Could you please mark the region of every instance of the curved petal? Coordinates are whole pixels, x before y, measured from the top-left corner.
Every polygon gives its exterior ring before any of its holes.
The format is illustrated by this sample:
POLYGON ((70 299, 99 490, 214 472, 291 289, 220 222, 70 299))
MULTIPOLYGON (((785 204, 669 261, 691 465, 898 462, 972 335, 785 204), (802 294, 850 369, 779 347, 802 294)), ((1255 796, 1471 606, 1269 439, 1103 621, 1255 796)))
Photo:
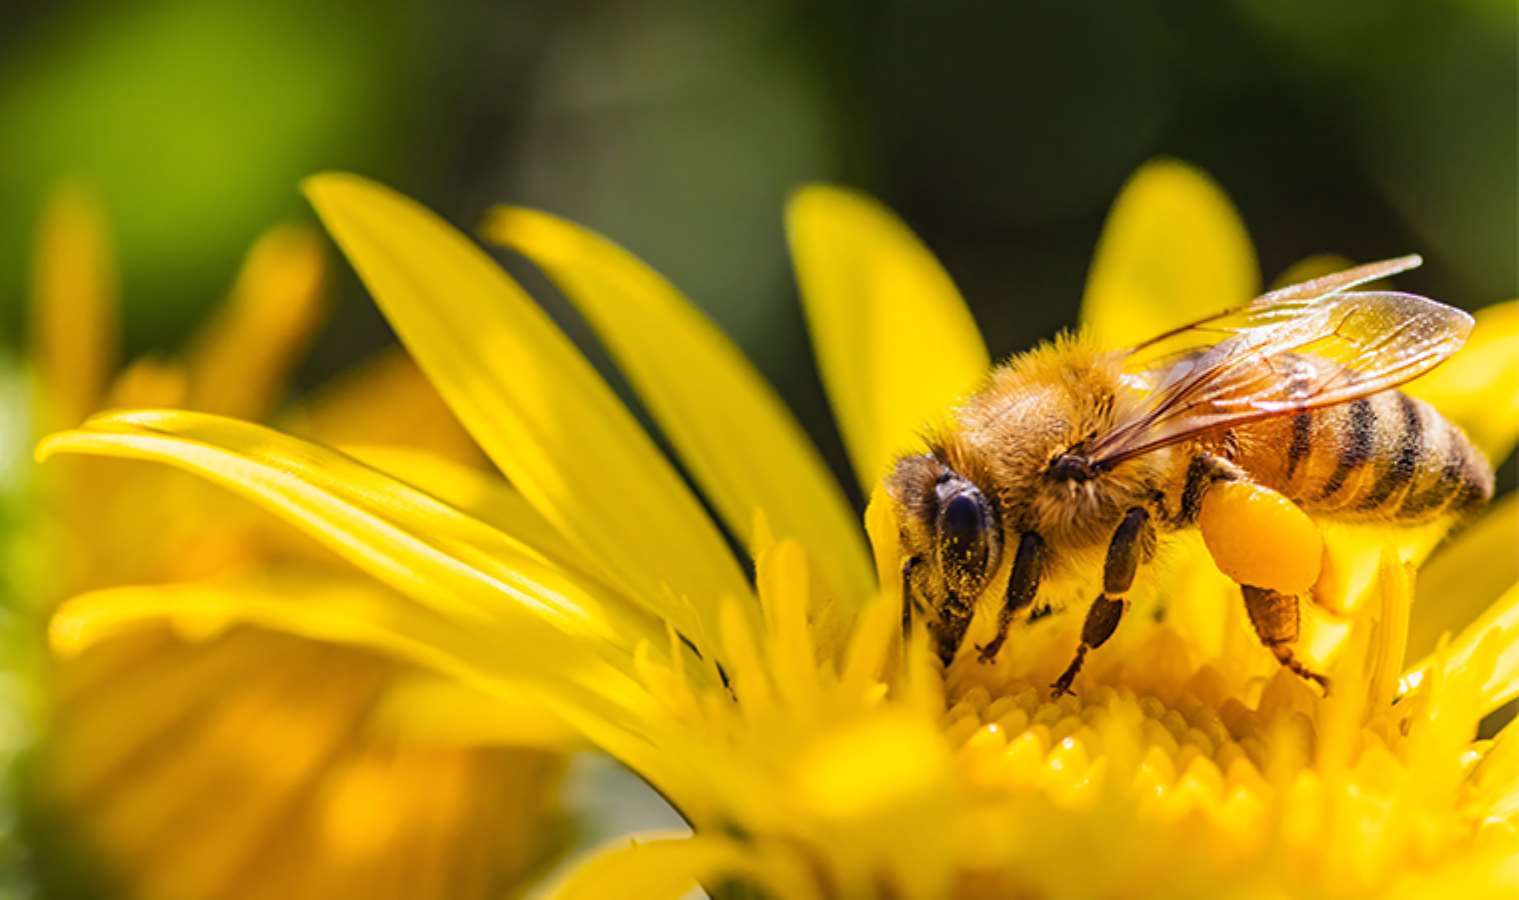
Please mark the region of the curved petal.
POLYGON ((1469 778, 1468 788, 1485 815, 1499 821, 1519 821, 1519 718, 1509 721, 1494 738, 1491 746, 1469 778))
POLYGON ((751 589, 718 530, 674 470, 586 360, 523 291, 481 249, 424 207, 382 186, 356 176, 330 173, 307 180, 305 189, 314 207, 415 359, 478 442, 514 484, 564 536, 590 554, 643 601, 664 606, 692 639, 702 643, 716 632, 717 606, 723 596, 748 597, 751 589))
POLYGON ((379 698, 374 714, 377 729, 404 740, 463 747, 468 746, 528 747, 562 751, 585 749, 583 738, 545 708, 540 700, 527 695, 509 696, 502 693, 487 694, 460 681, 420 674, 394 681, 379 698))
POLYGON ((1107 218, 1089 273, 1080 321, 1103 347, 1116 348, 1130 345, 1197 318, 1245 302, 1257 292, 1260 279, 1254 251, 1241 219, 1222 190, 1200 170, 1176 160, 1163 159, 1146 163, 1125 183, 1107 218))
POLYGON ((1495 466, 1501 464, 1513 451, 1519 436, 1519 301, 1509 301, 1487 307, 1475 313, 1475 323, 1471 336, 1461 351, 1439 367, 1405 386, 1405 391, 1432 404, 1471 436, 1495 466))
POLYGON ((117 413, 94 417, 80 429, 51 436, 39 448, 40 459, 58 453, 79 453, 157 461, 196 473, 282 516, 358 567, 449 618, 486 627, 533 617, 571 635, 582 635, 629 650, 640 640, 660 639, 655 619, 593 596, 526 545, 425 494, 341 454, 256 425, 206 414, 152 411, 117 413))
POLYGON ((796 538, 811 550, 829 585, 858 599, 868 595, 873 583, 857 518, 803 429, 739 349, 664 278, 624 249, 589 230, 545 213, 519 208, 499 208, 484 226, 487 237, 528 257, 548 274, 598 333, 729 528, 753 546, 754 511, 761 510, 778 536, 796 538))
MULTIPOLYGON (((1519 584, 1515 584, 1481 616, 1451 642, 1444 660, 1446 671, 1459 669, 1487 649, 1488 641, 1496 644, 1496 659, 1483 684, 1479 709, 1489 711, 1519 696, 1519 584)), ((1417 672, 1426 666, 1422 665, 1414 667, 1417 672)))
MULTIPOLYGON (((30 781, 126 895, 142 897, 214 897, 225 900, 283 897, 370 898, 392 886, 396 869, 424 873, 411 896, 487 896, 466 887, 484 881, 514 879, 558 842, 545 817, 555 815, 561 764, 556 754, 402 739, 381 721, 387 688, 409 670, 369 653, 250 627, 184 639, 161 625, 99 646, 52 670, 48 739, 38 751, 30 781), (288 874, 277 891, 265 876, 273 869, 288 874)), ((279 588, 325 588, 327 580, 270 584, 279 588)))
POLYGON ((229 297, 186 354, 191 383, 188 405, 195 409, 238 417, 261 418, 279 398, 294 365, 301 359, 312 337, 326 316, 325 265, 320 234, 307 226, 282 226, 267 231, 252 247, 229 297))
POLYGON ((529 503, 494 471, 487 472, 426 451, 392 445, 340 444, 337 449, 380 471, 414 486, 527 545, 565 571, 576 573, 588 580, 595 580, 595 573, 583 572, 584 555, 571 546, 529 503))
POLYGON ((61 604, 48 625, 53 650, 67 657, 145 626, 167 621, 189 636, 214 634, 232 625, 251 625, 316 641, 366 648, 440 673, 486 695, 518 698, 525 689, 534 691, 545 708, 565 715, 568 722, 607 730, 599 723, 632 724, 650 713, 643 690, 621 669, 593 658, 585 645, 547 628, 524 622, 513 628, 489 628, 447 617, 367 579, 288 568, 233 575, 209 581, 109 588, 79 595, 61 604))
POLYGON ((119 309, 117 277, 104 214, 95 195, 76 185, 65 185, 53 191, 39 224, 33 261, 30 351, 37 371, 40 408, 35 426, 40 434, 77 424, 99 406, 116 364, 119 309))
POLYGON ((484 455, 450 409, 403 349, 394 345, 348 369, 297 400, 297 404, 274 423, 283 430, 332 446, 356 444, 405 446, 476 466, 485 463, 484 455))
POLYGON ((1485 611, 1507 590, 1519 581, 1519 494, 1511 493, 1495 504, 1468 528, 1461 532, 1420 568, 1408 640, 1410 657, 1418 658, 1433 652, 1444 633, 1456 634, 1485 611))
POLYGON ((670 776, 668 755, 649 740, 648 731, 664 710, 622 660, 607 660, 600 642, 580 640, 530 618, 520 618, 506 627, 486 627, 448 615, 366 579, 286 568, 231 575, 212 581, 114 588, 78 595, 61 606, 49 626, 52 643, 60 654, 75 653, 143 626, 167 621, 189 636, 210 634, 239 623, 317 641, 361 647, 434 671, 467 689, 515 703, 527 698, 636 771, 670 776))
MULTIPOLYGON (((781 884, 766 884, 773 879, 757 863, 756 849, 723 835, 681 835, 655 832, 632 836, 607 845, 582 861, 546 895, 554 900, 597 900, 611 896, 636 897, 645 900, 675 900, 687 896, 700 885, 744 875, 770 888, 782 888, 781 884)), ((786 878, 787 884, 773 896, 804 897, 813 894, 800 879, 786 878)))
POLYGON ((921 431, 977 385, 989 369, 989 358, 977 327, 952 281, 935 258, 905 224, 873 199, 846 189, 817 185, 798 190, 787 207, 787 230, 804 307, 821 376, 864 493, 868 496, 895 456, 919 446, 921 431))
POLYGON ((197 637, 211 636, 235 624, 247 624, 316 641, 364 647, 443 671, 476 673, 474 681, 487 683, 503 676, 500 661, 510 659, 507 654, 480 653, 480 636, 464 623, 442 616, 402 596, 362 579, 286 569, 277 571, 234 575, 207 581, 116 587, 81 593, 61 604, 49 621, 49 638, 53 651, 67 658, 150 624, 167 621, 182 635, 197 637))

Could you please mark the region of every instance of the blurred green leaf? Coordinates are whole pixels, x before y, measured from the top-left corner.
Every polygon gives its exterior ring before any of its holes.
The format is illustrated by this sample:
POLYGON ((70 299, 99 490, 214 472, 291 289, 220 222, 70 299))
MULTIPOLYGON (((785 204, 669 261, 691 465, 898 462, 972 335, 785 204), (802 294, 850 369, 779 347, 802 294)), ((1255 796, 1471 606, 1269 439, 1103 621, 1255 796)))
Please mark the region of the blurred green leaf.
POLYGON ((34 224, 44 193, 61 177, 78 177, 93 182, 106 200, 119 250, 126 290, 128 339, 131 347, 162 346, 223 291, 242 253, 260 229, 301 210, 294 184, 309 171, 335 166, 372 170, 396 141, 391 133, 406 105, 395 86, 403 81, 405 57, 387 50, 398 20, 395 5, 276 2, 207 3, 177 0, 154 4, 93 4, 37 22, 0 65, 0 225, 0 298, 8 325, 16 326, 34 224))

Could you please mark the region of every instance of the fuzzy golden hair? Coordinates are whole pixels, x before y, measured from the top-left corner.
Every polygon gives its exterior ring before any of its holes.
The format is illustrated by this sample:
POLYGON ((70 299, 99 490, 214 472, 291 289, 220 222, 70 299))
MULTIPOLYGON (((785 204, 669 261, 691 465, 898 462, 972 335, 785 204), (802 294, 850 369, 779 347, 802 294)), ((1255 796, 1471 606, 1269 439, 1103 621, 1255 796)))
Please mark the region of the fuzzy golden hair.
POLYGON ((994 497, 1009 541, 1025 530, 1039 531, 1054 549, 1080 549, 1106 541, 1123 512, 1162 483, 1172 464, 1170 453, 1162 452, 1128 461, 1083 484, 1050 479, 1051 463, 1103 433, 1141 401, 1141 392, 1124 384, 1121 354, 1101 349, 1086 336, 1066 334, 1019 355, 993 370, 980 388, 955 409, 950 422, 928 435, 932 456, 994 497))

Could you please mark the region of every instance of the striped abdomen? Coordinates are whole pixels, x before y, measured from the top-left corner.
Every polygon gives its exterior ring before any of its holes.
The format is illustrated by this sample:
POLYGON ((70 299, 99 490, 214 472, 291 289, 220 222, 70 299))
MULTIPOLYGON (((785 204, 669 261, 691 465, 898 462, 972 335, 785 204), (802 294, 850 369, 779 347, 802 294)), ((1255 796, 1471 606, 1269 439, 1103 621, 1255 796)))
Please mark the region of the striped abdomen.
POLYGON ((1387 391, 1361 399, 1262 422, 1239 428, 1240 465, 1263 484, 1281 492, 1311 512, 1336 518, 1412 522, 1469 511, 1490 499, 1494 488, 1491 466, 1460 429, 1440 416, 1431 406, 1397 391, 1387 391))

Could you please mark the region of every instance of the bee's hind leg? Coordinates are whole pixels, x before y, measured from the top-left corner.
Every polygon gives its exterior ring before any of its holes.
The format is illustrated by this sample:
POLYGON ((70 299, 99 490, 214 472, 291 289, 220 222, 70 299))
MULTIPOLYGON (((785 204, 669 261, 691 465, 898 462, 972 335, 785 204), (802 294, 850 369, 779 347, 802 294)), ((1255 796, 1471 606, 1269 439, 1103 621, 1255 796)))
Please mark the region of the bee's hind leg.
POLYGON ((1142 508, 1134 508, 1128 512, 1115 532, 1108 549, 1104 570, 1103 592, 1094 600, 1084 620, 1080 644, 1072 661, 1051 686, 1052 694, 1057 697, 1071 692, 1071 686, 1082 667, 1087 652, 1101 646, 1115 632, 1127 604, 1126 595, 1131 586, 1142 556, 1147 556, 1153 549, 1154 534, 1149 525, 1149 513, 1142 508))
POLYGON ((1300 612, 1299 597, 1248 585, 1241 586, 1249 617, 1263 645, 1273 653, 1279 663, 1303 679, 1317 683, 1328 696, 1331 681, 1326 676, 1313 671, 1296 658, 1290 645, 1298 639, 1300 612))
MULTIPOLYGON (((1313 671, 1296 658, 1290 645, 1299 637, 1299 596, 1310 594, 1327 598, 1320 604, 1334 609, 1333 571, 1326 566, 1324 540, 1315 522, 1293 501, 1274 490, 1238 477, 1188 479, 1203 486, 1190 494, 1193 499, 1186 513, 1197 521, 1208 551, 1222 572, 1241 585, 1249 617, 1263 645, 1270 649, 1279 662, 1302 678, 1317 683, 1328 693, 1329 678, 1313 671)), ((1199 455, 1192 468, 1207 468, 1205 457, 1199 455)))

